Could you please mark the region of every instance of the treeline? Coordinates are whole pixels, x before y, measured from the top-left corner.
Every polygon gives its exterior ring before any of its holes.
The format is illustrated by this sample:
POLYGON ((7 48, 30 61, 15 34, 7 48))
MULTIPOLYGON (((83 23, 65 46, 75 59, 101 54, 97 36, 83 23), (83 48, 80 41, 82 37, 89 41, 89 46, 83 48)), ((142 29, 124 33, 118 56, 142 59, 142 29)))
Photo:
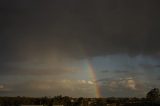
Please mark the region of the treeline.
POLYGON ((50 97, 43 97, 39 98, 29 97, 18 97, 20 96, 16 97, 0 97, 0 106, 14 106, 29 105, 36 105, 51 106, 56 105, 71 106, 77 106, 81 105, 83 98, 73 98, 66 96, 62 97, 60 94, 60 96, 56 96, 52 98, 50 97))
POLYGON ((78 98, 74 98, 66 96, 62 97, 63 96, 57 96, 53 97, 43 97, 39 98, 27 97, 0 97, 0 106, 13 106, 30 105, 36 105, 51 106, 55 105, 72 106, 160 106, 160 104, 158 104, 145 98, 113 98, 115 97, 109 98, 81 98, 83 97, 78 98))
POLYGON ((70 106, 107 106, 105 105, 110 106, 160 106, 160 90, 158 88, 154 88, 147 93, 146 98, 113 98, 115 97, 109 98, 81 98, 83 97, 78 98, 74 98, 66 96, 62 97, 60 94, 60 96, 50 97, 32 98, 34 97, 0 97, 0 106, 13 106, 30 105, 36 105, 51 106, 55 105, 70 106))

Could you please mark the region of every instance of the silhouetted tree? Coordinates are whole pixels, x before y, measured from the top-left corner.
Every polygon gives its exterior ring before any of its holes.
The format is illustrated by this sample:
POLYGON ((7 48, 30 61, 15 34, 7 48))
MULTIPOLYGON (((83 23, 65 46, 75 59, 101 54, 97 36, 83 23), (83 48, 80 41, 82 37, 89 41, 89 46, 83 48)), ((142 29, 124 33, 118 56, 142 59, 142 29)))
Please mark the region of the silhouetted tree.
POLYGON ((147 93, 147 99, 150 100, 155 100, 159 98, 160 96, 160 92, 158 88, 155 88, 153 89, 147 93))

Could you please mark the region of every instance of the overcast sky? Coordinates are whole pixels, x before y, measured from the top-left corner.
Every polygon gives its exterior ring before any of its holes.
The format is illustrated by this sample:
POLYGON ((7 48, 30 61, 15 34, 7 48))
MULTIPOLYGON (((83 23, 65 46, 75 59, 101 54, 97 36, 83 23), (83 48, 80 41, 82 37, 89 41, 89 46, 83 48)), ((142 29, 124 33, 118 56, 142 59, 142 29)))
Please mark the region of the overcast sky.
POLYGON ((106 97, 112 96, 125 97, 131 96, 144 97, 149 90, 155 87, 160 87, 160 70, 160 25, 159 2, 158 0, 1 0, 0 3, 0 96, 55 96, 59 94, 76 97, 96 97, 95 87, 98 85, 100 89, 101 96, 106 97), (92 74, 90 69, 88 68, 92 65, 92 74), (94 71, 96 78, 92 75, 94 71))

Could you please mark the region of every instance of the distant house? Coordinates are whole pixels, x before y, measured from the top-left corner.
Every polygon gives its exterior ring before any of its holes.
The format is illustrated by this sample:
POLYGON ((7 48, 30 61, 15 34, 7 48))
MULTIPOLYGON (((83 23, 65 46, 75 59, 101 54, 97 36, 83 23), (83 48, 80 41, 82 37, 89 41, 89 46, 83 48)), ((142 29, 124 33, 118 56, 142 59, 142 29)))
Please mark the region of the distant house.
POLYGON ((52 105, 55 106, 65 106, 63 105, 52 105))
MULTIPOLYGON (((44 106, 42 105, 20 105, 23 106, 44 106)), ((52 105, 55 106, 65 106, 63 105, 52 105)))
POLYGON ((116 103, 110 103, 112 104, 107 104, 107 106, 116 106, 116 103))
POLYGON ((44 106, 42 105, 20 105, 23 106, 44 106))

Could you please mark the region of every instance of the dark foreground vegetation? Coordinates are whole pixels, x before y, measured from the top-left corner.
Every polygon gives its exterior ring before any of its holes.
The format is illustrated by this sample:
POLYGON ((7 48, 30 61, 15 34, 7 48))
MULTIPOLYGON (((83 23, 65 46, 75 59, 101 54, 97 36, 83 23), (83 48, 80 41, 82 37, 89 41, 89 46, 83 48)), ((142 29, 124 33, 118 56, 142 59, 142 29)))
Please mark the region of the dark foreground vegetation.
POLYGON ((155 88, 153 89, 147 93, 146 98, 113 98, 115 97, 107 98, 85 98, 79 97, 81 98, 74 98, 66 96, 62 97, 60 94, 60 96, 50 97, 34 98, 30 97, 0 97, 0 106, 17 106, 30 105, 34 105, 51 106, 160 106, 160 96, 159 89, 155 88))

